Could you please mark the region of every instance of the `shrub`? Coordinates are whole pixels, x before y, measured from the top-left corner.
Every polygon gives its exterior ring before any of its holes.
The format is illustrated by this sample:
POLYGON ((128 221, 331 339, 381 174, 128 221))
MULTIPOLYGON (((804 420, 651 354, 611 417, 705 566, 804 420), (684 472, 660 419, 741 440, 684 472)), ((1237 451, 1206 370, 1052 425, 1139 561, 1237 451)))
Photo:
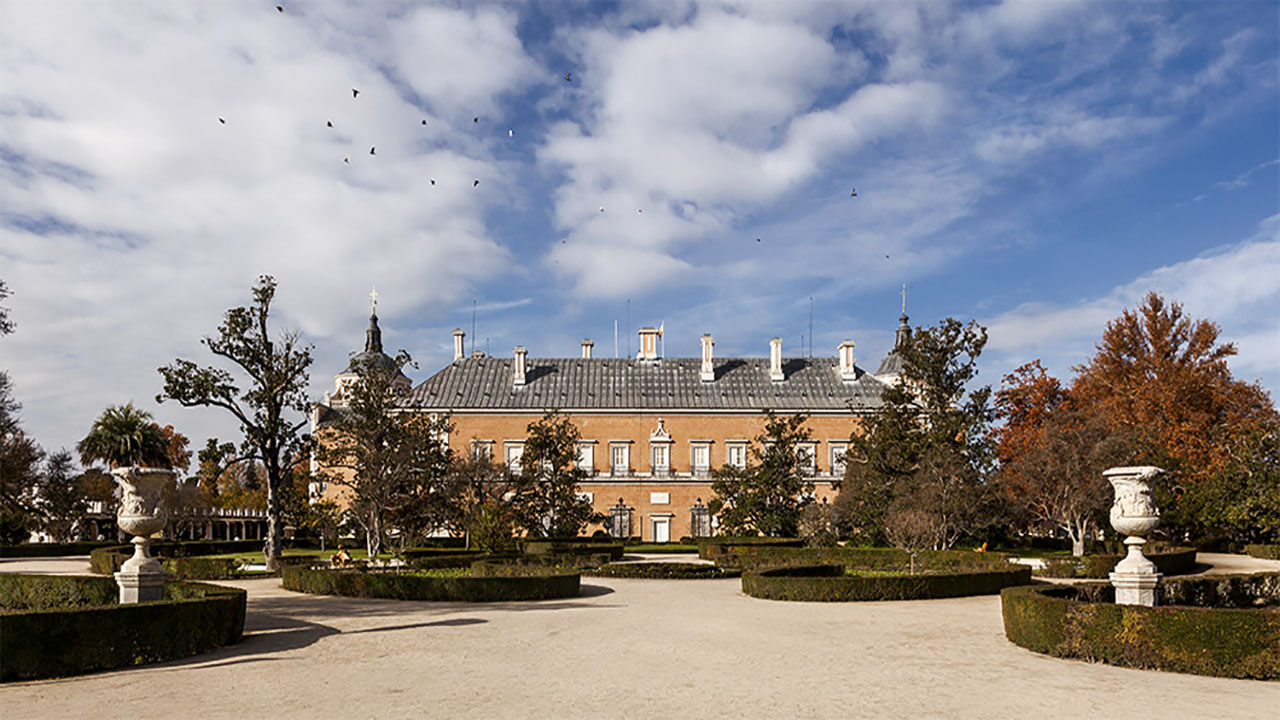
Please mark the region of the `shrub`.
POLYGON ((0 613, 0 646, 5 649, 0 671, 0 681, 39 679, 155 662, 189 656, 239 641, 243 633, 246 593, 242 590, 198 583, 167 583, 162 601, 132 605, 115 605, 119 590, 111 578, 0 574, 0 604, 16 612, 0 613))
POLYGON ((658 579, 701 579, 734 578, 740 576, 741 572, 737 570, 722 568, 713 565, 673 562, 656 562, 652 563, 609 563, 583 573, 590 576, 623 578, 658 579))
POLYGON ((0 558, 35 557, 48 557, 86 555, 96 549, 119 544, 114 541, 102 541, 100 542, 43 543, 28 543, 0 545, 0 558))
POLYGON ((238 568, 242 564, 240 560, 231 558, 195 557, 180 557, 162 561, 163 569, 177 579, 206 580, 231 579, 239 576, 238 568))
MULTIPOLYGON (((1193 548, 1157 546, 1153 549, 1144 549, 1144 554, 1156 566, 1157 571, 1167 576, 1187 574, 1195 571, 1196 559, 1196 552, 1193 548)), ((1082 575, 1087 578, 1107 578, 1125 554, 1098 554, 1081 557, 1082 575)))
POLYGON ((671 554, 698 553, 698 545, 691 542, 682 542, 676 543, 659 543, 629 542, 625 544, 625 552, 632 553, 671 554))
POLYGON ((1079 576, 1081 571, 1081 558, 1066 556, 1051 556, 1043 558, 1044 568, 1039 574, 1044 577, 1055 578, 1074 578, 1079 576))
POLYGON ((1252 544, 1245 546, 1244 550, 1246 554, 1259 559, 1280 560, 1280 545, 1262 545, 1252 544))
POLYGON ((286 589, 307 593, 404 600, 484 602, 538 600, 578 596, 581 576, 575 571, 566 571, 554 568, 486 569, 478 575, 474 564, 470 575, 458 577, 433 577, 421 575, 303 568, 294 565, 282 568, 282 584, 286 589))
POLYGON ((1018 566, 967 572, 905 574, 848 575, 843 565, 823 564, 806 566, 782 567, 744 573, 742 577, 742 592, 753 597, 778 600, 832 602, 928 599, 999 593, 1002 588, 1031 582, 1030 567, 1018 566))
POLYGON ((701 559, 716 560, 720 555, 735 552, 736 548, 759 547, 782 547, 799 548, 804 546, 804 540, 792 538, 739 537, 717 537, 698 539, 698 552, 701 559))
POLYGON ((1159 606, 1114 605, 1114 591, 1108 583, 1011 587, 1001 592, 1005 637, 1018 646, 1053 656, 1103 662, 1123 666, 1237 678, 1280 679, 1280 608, 1240 609, 1259 603, 1280 603, 1280 572, 1247 576, 1220 576, 1166 580, 1159 587, 1159 606), (1228 607, 1193 607, 1175 603, 1220 603, 1228 607))
POLYGON ((523 538, 520 542, 520 548, 522 552, 532 555, 552 554, 561 555, 568 555, 579 554, 583 555, 608 554, 610 559, 617 560, 621 559, 624 553, 624 544, 620 541, 602 542, 593 538, 523 538))
MULTIPOLYGON (((716 565, 750 570, 789 565, 836 564, 872 570, 892 570, 907 569, 910 565, 910 555, 905 551, 894 548, 847 547, 841 548, 816 548, 749 546, 734 546, 716 558, 716 565)), ((953 551, 922 551, 917 554, 915 567, 925 570, 953 570, 976 569, 1006 565, 1008 554, 951 550, 953 551)))

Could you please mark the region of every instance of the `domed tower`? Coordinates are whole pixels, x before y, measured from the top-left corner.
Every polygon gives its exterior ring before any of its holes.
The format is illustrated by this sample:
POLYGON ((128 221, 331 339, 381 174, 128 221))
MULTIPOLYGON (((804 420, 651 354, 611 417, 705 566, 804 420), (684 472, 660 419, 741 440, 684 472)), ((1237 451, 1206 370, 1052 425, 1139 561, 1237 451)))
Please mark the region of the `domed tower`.
POLYGON ((327 394, 327 404, 334 406, 344 405, 346 401, 344 396, 346 388, 359 378, 358 369, 363 366, 371 366, 375 369, 396 372, 393 388, 397 390, 408 390, 413 383, 396 365, 395 360, 383 351, 382 334, 376 313, 376 293, 375 291, 373 309, 366 332, 366 343, 363 351, 353 355, 346 369, 335 376, 334 390, 327 394))
POLYGON ((908 323, 909 318, 905 312, 906 287, 904 284, 902 293, 903 297, 902 313, 899 319, 899 325, 896 332, 895 344, 893 348, 882 361, 876 371, 875 377, 886 384, 895 385, 901 382, 901 376, 903 368, 903 361, 900 350, 911 340, 912 330, 908 323))

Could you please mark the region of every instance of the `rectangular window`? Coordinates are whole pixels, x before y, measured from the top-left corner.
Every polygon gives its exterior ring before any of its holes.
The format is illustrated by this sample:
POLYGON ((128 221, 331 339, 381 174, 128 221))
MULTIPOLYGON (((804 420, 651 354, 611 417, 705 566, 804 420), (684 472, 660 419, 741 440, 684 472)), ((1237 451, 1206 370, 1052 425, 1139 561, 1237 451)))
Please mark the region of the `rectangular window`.
POLYGON ((517 473, 521 471, 520 463, 523 452, 523 444, 510 443, 506 443, 505 447, 506 457, 506 462, 512 472, 517 473))
POLYGON ((577 450, 578 450, 577 467, 582 470, 588 473, 594 473, 594 449, 592 445, 588 444, 579 444, 577 450))
POLYGON ((656 474, 668 473, 670 469, 669 456, 669 447, 665 444, 656 444, 652 446, 652 472, 656 474))
POLYGON ((710 465, 710 449, 708 445, 704 444, 700 444, 692 446, 692 468, 694 473, 699 474, 705 474, 709 471, 710 465))
POLYGON ((746 461, 746 446, 742 444, 728 445, 727 452, 727 464, 740 468, 745 467, 746 461))
POLYGON ((610 465, 611 473, 618 475, 623 475, 629 473, 629 446, 620 444, 611 446, 610 453, 610 465))
POLYGON ((845 456, 847 451, 847 444, 832 444, 830 447, 830 466, 832 475, 843 476, 845 472, 846 462, 845 456))
POLYGON ((489 460, 492 458, 493 446, 493 441, 489 440, 478 440, 472 439, 472 446, 474 450, 475 457, 480 460, 489 460))
POLYGON ((813 474, 816 470, 816 445, 812 443, 801 444, 797 448, 797 456, 800 466, 804 468, 808 473, 813 474))

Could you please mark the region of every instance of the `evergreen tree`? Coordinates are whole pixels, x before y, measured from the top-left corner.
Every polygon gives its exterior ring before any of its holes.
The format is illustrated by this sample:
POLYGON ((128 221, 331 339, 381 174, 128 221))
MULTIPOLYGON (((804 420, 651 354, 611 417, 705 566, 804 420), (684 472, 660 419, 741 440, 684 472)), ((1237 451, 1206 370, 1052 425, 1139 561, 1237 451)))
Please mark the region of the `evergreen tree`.
POLYGON ((601 522, 603 518, 593 510, 592 503, 580 495, 580 483, 588 474, 578 466, 579 431, 569 418, 552 411, 527 426, 527 436, 520 462, 520 468, 509 504, 516 524, 534 537, 576 537, 588 524, 601 522))
POLYGON ((767 537, 797 537, 803 510, 813 502, 812 459, 804 456, 803 444, 811 440, 810 432, 804 425, 806 417, 800 414, 781 418, 769 411, 763 431, 750 446, 749 459, 744 467, 726 465, 712 471, 712 490, 715 495, 708 503, 709 511, 718 516, 720 532, 727 535, 763 535, 767 537))

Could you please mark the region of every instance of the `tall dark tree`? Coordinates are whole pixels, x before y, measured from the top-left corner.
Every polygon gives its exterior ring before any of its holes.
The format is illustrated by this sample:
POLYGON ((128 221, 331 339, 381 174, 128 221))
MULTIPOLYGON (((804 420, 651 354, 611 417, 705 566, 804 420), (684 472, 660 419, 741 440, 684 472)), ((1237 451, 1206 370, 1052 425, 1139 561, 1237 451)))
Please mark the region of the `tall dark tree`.
MULTIPOLYGON (((15 325, 9 317, 9 309, 0 304, 0 336, 12 333, 14 329, 15 325)), ((0 302, 11 295, 4 280, 0 280, 0 302)))
POLYGON ((329 482, 348 488, 351 509, 365 531, 367 552, 371 558, 380 552, 388 530, 393 523, 399 529, 422 522, 444 522, 442 485, 449 466, 450 452, 442 441, 451 429, 446 420, 413 410, 408 388, 397 381, 410 357, 402 352, 389 364, 372 357, 355 362, 356 379, 344 389, 345 405, 338 407, 317 437, 316 456, 329 482))
POLYGON ((267 567, 278 568, 283 549, 283 526, 279 493, 295 465, 304 461, 311 440, 304 430, 308 422, 308 369, 312 362, 310 346, 302 344, 298 331, 284 331, 274 342, 267 324, 277 282, 270 276, 262 276, 253 290, 253 305, 228 309, 215 337, 206 337, 201 341, 215 356, 237 367, 250 381, 242 391, 229 371, 219 367, 202 367, 184 358, 159 369, 165 386, 157 401, 175 400, 185 407, 218 407, 230 413, 238 420, 243 437, 238 460, 254 459, 263 463, 267 476, 268 531, 266 545, 267 567))
POLYGON ((579 430, 569 418, 552 411, 527 426, 527 436, 521 457, 516 486, 510 504, 517 524, 534 537, 576 537, 588 524, 601 521, 602 517, 594 512, 591 502, 580 494, 580 484, 588 475, 578 465, 579 430))
MULTIPOLYGON (((44 453, 35 442, 21 431, 18 414, 21 406, 13 396, 12 384, 6 371, 0 368, 0 534, 3 541, 19 541, 25 537, 35 520, 32 491, 38 477, 38 467, 44 453)), ((14 330, 14 324, 9 318, 9 309, 0 305, 0 337, 9 334, 14 330)), ((11 295, 6 286, 0 279, 0 301, 11 295)))
POLYGON ((464 532, 467 548, 472 547, 478 525, 483 524, 486 529, 486 549, 507 545, 511 539, 511 513, 508 505, 508 493, 517 490, 517 481, 505 464, 495 462, 487 447, 473 443, 466 452, 454 452, 450 469, 445 479, 446 487, 443 495, 449 499, 447 521, 451 528, 460 528, 464 532), (507 533, 505 538, 494 536, 501 536, 504 519, 507 533))
POLYGON ((836 508, 853 537, 858 541, 876 543, 887 541, 885 522, 898 497, 914 498, 911 513, 895 512, 917 539, 922 528, 932 528, 935 549, 947 548, 958 538, 995 522, 999 514, 997 498, 988 484, 993 461, 988 429, 993 418, 990 386, 971 387, 978 373, 977 361, 988 339, 985 329, 972 322, 965 324, 951 318, 902 338, 895 350, 903 359, 902 382, 882 393, 883 408, 865 419, 862 432, 852 434, 846 458, 846 474, 836 508))
POLYGON ((747 463, 742 467, 726 465, 712 471, 712 490, 715 495, 707 504, 711 512, 719 517, 720 532, 731 535, 763 535, 767 537, 797 537, 803 510, 813 502, 812 459, 804 456, 803 444, 811 440, 810 432, 804 425, 807 418, 800 414, 780 418, 769 411, 762 432, 751 445, 747 463))
POLYGON ((70 452, 62 450, 48 456, 44 464, 38 492, 39 502, 43 531, 56 542, 69 542, 76 538, 88 514, 88 503, 84 487, 77 480, 73 458, 70 452))

